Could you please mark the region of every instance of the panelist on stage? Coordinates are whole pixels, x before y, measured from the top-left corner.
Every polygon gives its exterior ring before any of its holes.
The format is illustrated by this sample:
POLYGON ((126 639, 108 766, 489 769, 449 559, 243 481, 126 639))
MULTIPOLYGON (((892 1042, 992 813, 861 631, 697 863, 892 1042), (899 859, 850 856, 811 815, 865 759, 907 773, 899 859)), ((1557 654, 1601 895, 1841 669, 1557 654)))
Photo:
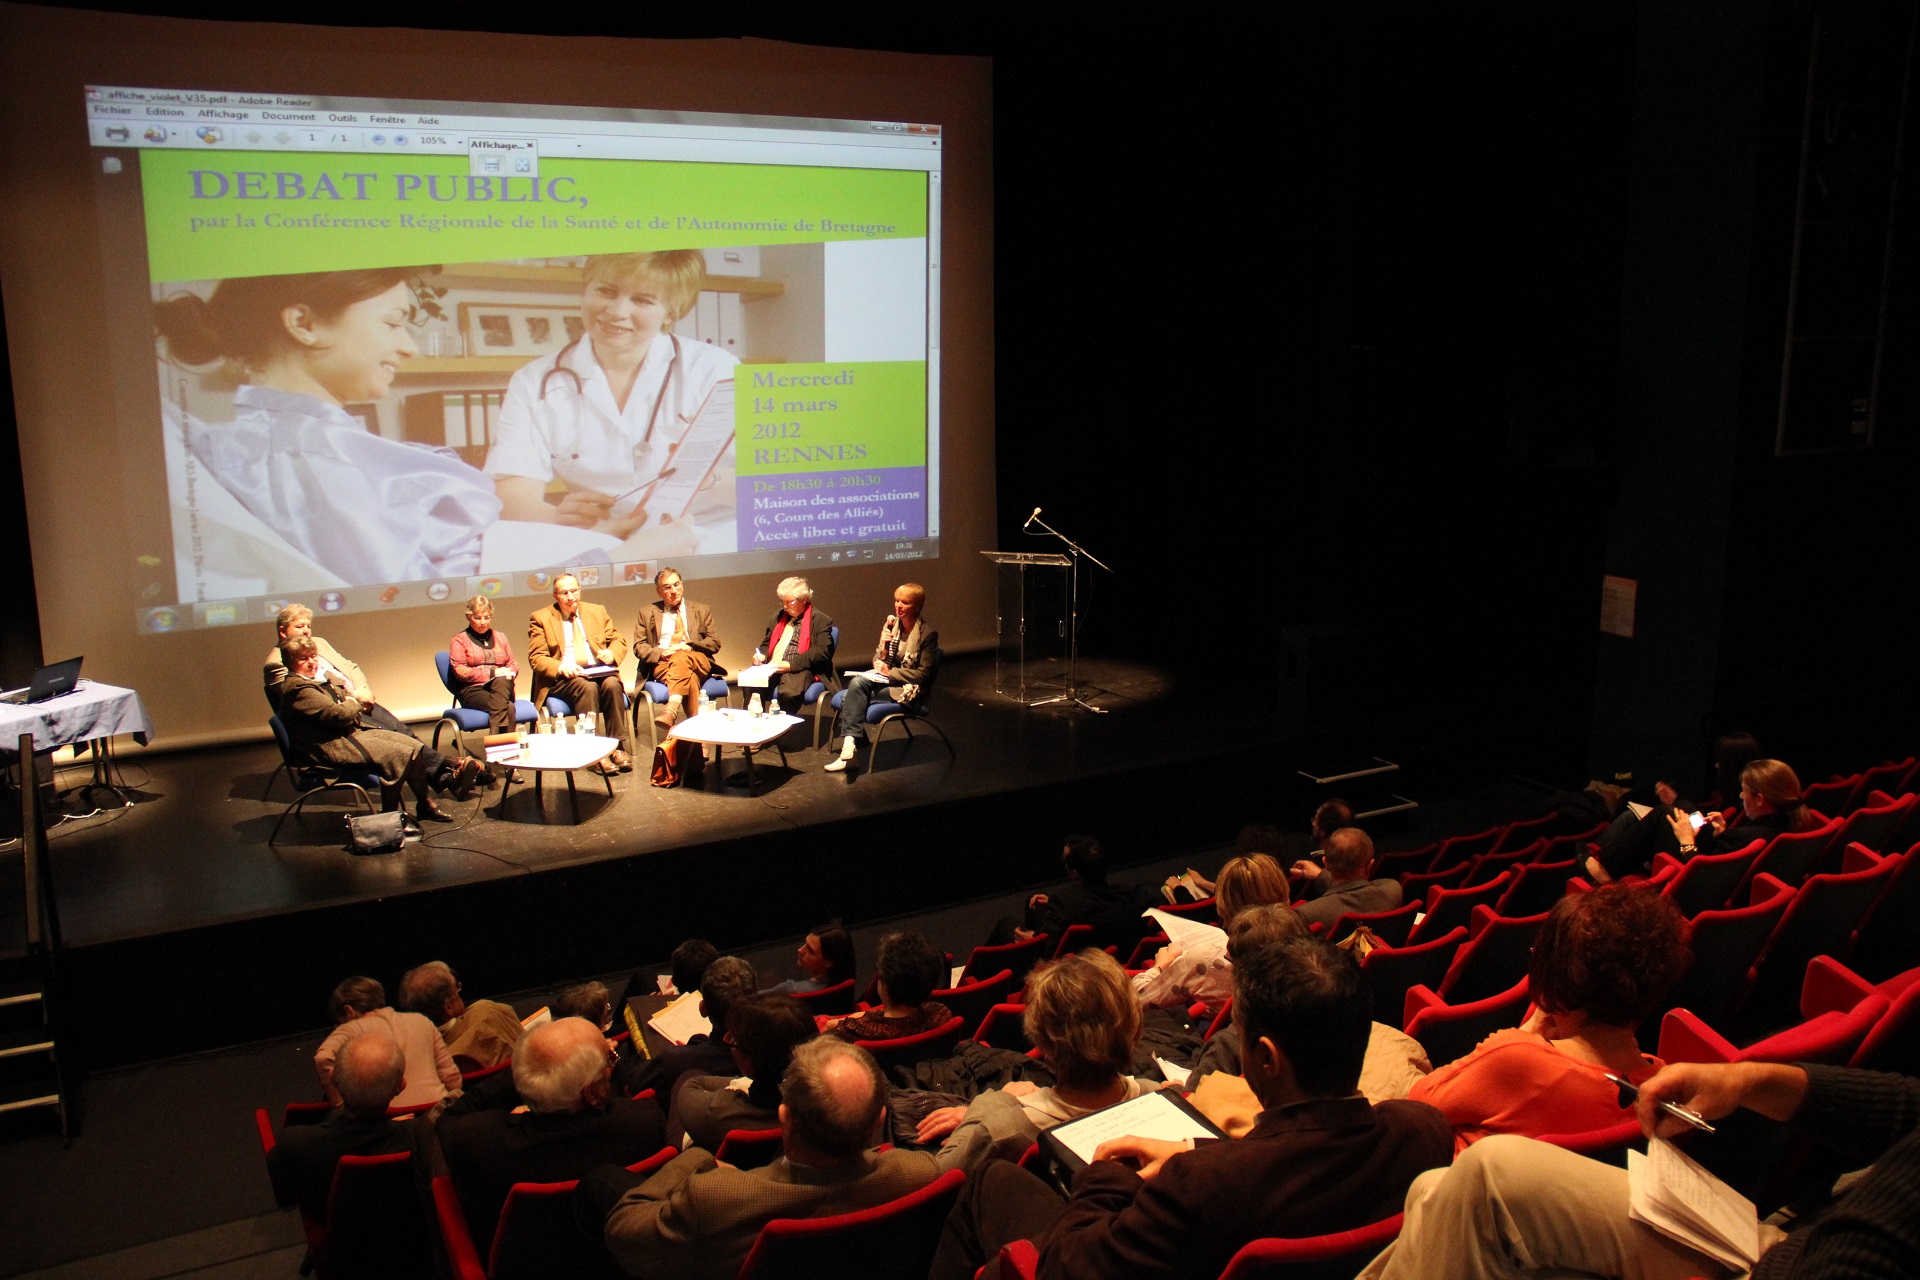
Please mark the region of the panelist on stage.
POLYGON ((450 668, 456 688, 456 698, 462 706, 487 712, 490 733, 513 733, 515 726, 514 687, 518 672, 507 636, 494 628, 492 603, 485 595, 476 595, 466 605, 467 628, 452 637, 449 648, 450 668))
POLYGON ((792 713, 799 707, 805 690, 815 682, 831 678, 829 651, 833 619, 813 606, 811 589, 806 579, 794 576, 782 580, 775 589, 782 608, 772 621, 755 656, 755 664, 771 664, 779 673, 776 690, 782 709, 792 713))
POLYGON ((605 608, 582 600, 577 578, 564 573, 553 581, 553 605, 534 612, 529 621, 529 664, 532 669, 532 700, 539 707, 550 694, 566 701, 578 712, 594 713, 603 734, 617 738, 620 744, 595 772, 631 772, 630 738, 625 691, 617 669, 628 648, 605 608))
POLYGON ((303 604, 289 604, 277 614, 278 642, 265 658, 263 679, 266 696, 277 711, 282 704, 282 686, 289 676, 291 664, 284 655, 285 646, 292 640, 310 642, 318 654, 320 679, 337 677, 360 707, 360 714, 370 727, 413 736, 407 726, 377 701, 361 668, 338 652, 325 639, 312 634, 312 610, 303 604))
POLYGON ((664 720, 671 727, 686 706, 697 707, 701 686, 713 668, 712 659, 722 645, 710 608, 687 600, 682 576, 676 568, 664 567, 654 578, 660 599, 640 610, 634 641, 639 680, 653 679, 665 685, 670 693, 664 720))
POLYGON ((865 737, 867 710, 877 690, 888 689, 888 700, 911 705, 924 695, 938 648, 938 632, 921 618, 926 589, 918 583, 906 583, 896 588, 892 615, 886 620, 873 656, 873 674, 862 673, 852 677, 844 697, 834 732, 843 738, 841 753, 824 767, 828 772, 844 772, 865 737))
POLYGON ((451 822, 452 818, 433 804, 428 787, 451 791, 462 801, 484 771, 480 762, 469 757, 454 761, 406 734, 361 727, 362 708, 338 676, 323 674, 315 641, 291 637, 282 648, 291 670, 281 685, 279 714, 293 747, 307 758, 335 765, 371 767, 381 775, 383 805, 388 811, 400 807, 400 783, 405 782, 415 793, 420 818, 451 822))

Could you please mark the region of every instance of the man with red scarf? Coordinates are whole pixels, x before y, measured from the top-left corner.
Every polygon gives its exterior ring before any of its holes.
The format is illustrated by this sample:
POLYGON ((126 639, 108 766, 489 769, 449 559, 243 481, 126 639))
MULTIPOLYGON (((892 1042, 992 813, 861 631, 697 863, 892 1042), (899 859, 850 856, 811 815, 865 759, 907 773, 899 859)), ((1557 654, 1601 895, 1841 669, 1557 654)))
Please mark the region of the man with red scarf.
POLYGON ((755 663, 770 663, 778 672, 777 694, 783 710, 793 714, 799 707, 806 688, 814 682, 832 679, 830 645, 833 619, 813 606, 811 587, 803 577, 787 577, 775 588, 782 607, 773 619, 755 655, 755 663))

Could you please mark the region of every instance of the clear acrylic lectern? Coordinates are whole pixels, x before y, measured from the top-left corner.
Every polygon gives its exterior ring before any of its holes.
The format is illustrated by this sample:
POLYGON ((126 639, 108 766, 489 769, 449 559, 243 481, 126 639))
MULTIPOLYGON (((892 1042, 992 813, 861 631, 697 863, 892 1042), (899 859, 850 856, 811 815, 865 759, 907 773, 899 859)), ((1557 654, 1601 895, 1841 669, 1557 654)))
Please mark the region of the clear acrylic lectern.
POLYGON ((1070 557, 1062 554, 983 551, 983 555, 998 564, 996 692, 1025 705, 1059 697, 1065 673, 1062 663, 1067 653, 1067 629, 1070 557))

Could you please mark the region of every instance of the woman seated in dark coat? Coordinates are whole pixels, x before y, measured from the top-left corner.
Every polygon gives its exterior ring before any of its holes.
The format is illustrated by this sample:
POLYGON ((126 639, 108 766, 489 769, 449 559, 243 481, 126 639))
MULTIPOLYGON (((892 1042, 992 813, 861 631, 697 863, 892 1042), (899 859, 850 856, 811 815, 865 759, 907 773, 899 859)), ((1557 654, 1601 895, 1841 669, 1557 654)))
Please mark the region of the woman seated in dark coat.
POLYGON ((366 766, 381 775, 383 805, 388 811, 399 808, 402 781, 414 789, 419 817, 436 821, 453 821, 431 799, 429 787, 454 793, 456 799, 464 800, 483 771, 479 762, 467 757, 456 762, 405 734, 361 726, 361 705, 346 691, 320 678, 317 648, 310 640, 294 638, 281 645, 290 673, 280 692, 280 718, 296 751, 313 761, 340 766, 366 766))

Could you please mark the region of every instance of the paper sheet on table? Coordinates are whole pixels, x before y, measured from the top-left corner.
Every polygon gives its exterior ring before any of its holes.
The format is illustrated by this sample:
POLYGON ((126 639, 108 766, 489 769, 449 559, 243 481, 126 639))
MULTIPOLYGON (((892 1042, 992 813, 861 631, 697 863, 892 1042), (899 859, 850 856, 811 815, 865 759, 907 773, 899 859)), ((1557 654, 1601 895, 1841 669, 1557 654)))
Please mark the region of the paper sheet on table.
POLYGON ((696 1035, 710 1035, 712 1031, 711 1022, 700 1013, 701 997, 697 991, 685 994, 649 1019, 649 1026, 676 1045, 685 1045, 696 1035))
POLYGON ((778 674, 772 663, 749 666, 739 671, 736 678, 739 686, 751 688, 767 688, 778 674))
POLYGON ((1171 943, 1185 950, 1199 942, 1212 938, 1223 948, 1225 944, 1225 931, 1218 927, 1197 922, 1182 916, 1155 908, 1151 908, 1142 913, 1156 921, 1167 934, 1171 943))
POLYGON ((1187 1088, 1191 1073, 1189 1069, 1181 1067, 1174 1063, 1158 1055, 1154 1055, 1154 1060, 1161 1070, 1164 1077, 1168 1082, 1179 1088, 1187 1088))
POLYGON ((1151 1092, 1055 1128, 1052 1132, 1062 1145, 1086 1162, 1091 1163, 1096 1149, 1108 1139, 1126 1136, 1144 1137, 1177 1142, 1189 1138, 1206 1138, 1218 1136, 1160 1092, 1151 1092))
POLYGON ((1647 1155, 1628 1151, 1629 1213, 1633 1220, 1642 1222, 1738 1272, 1752 1268, 1759 1255, 1759 1227, 1755 1206, 1664 1139, 1652 1139, 1647 1155))

